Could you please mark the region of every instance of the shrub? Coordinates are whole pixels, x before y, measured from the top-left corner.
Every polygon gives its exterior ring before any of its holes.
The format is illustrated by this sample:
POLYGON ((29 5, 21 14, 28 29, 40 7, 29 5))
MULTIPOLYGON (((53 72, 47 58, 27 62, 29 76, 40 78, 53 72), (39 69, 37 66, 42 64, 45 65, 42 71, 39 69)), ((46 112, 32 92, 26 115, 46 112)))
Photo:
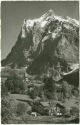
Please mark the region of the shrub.
POLYGON ((24 103, 19 103, 17 106, 16 112, 18 116, 20 116, 24 114, 25 114, 26 110, 26 107, 24 103))
POLYGON ((25 83, 24 83, 22 78, 15 76, 17 77, 8 77, 8 78, 5 83, 5 85, 9 92, 10 91, 12 93, 18 93, 16 94, 23 93, 25 89, 25 83))
POLYGON ((53 99, 54 97, 55 88, 55 84, 53 82, 52 78, 45 78, 44 81, 45 85, 44 86, 44 90, 45 96, 49 99, 53 99))
POLYGON ((79 108, 75 107, 72 107, 70 111, 70 114, 73 115, 77 115, 78 117, 79 113, 79 108))
POLYGON ((72 94, 76 97, 80 96, 79 95, 79 92, 77 88, 73 88, 72 90, 72 94))
POLYGON ((2 84, 1 87, 1 95, 4 96, 8 94, 8 91, 6 86, 4 85, 6 84, 2 84))
POLYGON ((68 82, 67 81, 63 81, 62 85, 62 89, 64 98, 70 98, 71 96, 71 89, 72 89, 68 82))
POLYGON ((8 119, 9 121, 12 115, 11 109, 10 102, 9 98, 6 96, 4 97, 2 97, 1 102, 1 120, 2 124, 6 124, 5 123, 7 124, 8 123, 8 119))

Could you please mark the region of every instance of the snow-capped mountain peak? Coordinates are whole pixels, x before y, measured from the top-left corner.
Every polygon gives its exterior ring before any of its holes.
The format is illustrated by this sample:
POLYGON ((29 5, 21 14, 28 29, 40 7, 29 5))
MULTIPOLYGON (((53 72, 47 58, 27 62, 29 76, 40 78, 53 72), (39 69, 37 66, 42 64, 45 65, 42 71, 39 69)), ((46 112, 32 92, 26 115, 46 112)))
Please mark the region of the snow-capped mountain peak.
POLYGON ((78 27, 79 25, 79 21, 78 21, 75 19, 73 19, 67 16, 66 18, 59 16, 55 15, 53 10, 50 9, 49 11, 44 14, 39 18, 33 19, 29 19, 27 20, 25 19, 22 26, 22 38, 25 38, 26 36, 26 30, 28 32, 34 29, 32 28, 37 24, 39 24, 41 30, 43 31, 44 28, 52 22, 55 24, 60 23, 62 25, 63 23, 64 27, 65 27, 69 29, 71 28, 69 27, 73 28, 75 26, 78 27), (73 26, 73 27, 71 26, 72 24, 73 26))
POLYGON ((19 67, 27 67, 28 72, 35 74, 42 73, 47 73, 47 69, 48 71, 51 66, 55 73, 54 75, 53 73, 53 78, 54 80, 58 80, 61 79, 61 74, 66 74, 71 73, 75 70, 78 69, 77 65, 78 63, 79 65, 79 52, 78 54, 79 46, 79 22, 76 20, 69 17, 64 17, 54 14, 54 11, 50 10, 44 14, 39 18, 33 19, 25 19, 23 23, 22 28, 15 46, 12 48, 11 52, 3 62, 2 61, 3 66, 5 65, 9 65, 13 67, 15 67, 16 64, 18 68, 19 67), (61 69, 56 69, 58 61, 60 61, 59 62, 61 69), (69 72, 67 71, 69 68, 69 72), (56 76, 57 73, 57 78, 56 76), (72 67, 73 65, 73 69, 72 67), (75 68, 76 66, 77 68, 75 68))

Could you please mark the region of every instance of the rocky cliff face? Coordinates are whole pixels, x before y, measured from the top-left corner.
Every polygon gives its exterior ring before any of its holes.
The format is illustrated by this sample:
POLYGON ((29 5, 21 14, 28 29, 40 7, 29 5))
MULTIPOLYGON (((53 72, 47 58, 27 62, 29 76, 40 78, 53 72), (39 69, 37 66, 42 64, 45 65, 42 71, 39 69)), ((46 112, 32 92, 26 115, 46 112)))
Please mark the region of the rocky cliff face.
POLYGON ((35 74, 41 76, 45 74, 49 76, 51 75, 52 76, 54 80, 58 81, 64 75, 68 74, 77 70, 78 68, 79 70, 79 22, 76 20, 69 17, 62 17, 55 15, 53 11, 51 10, 48 11, 48 12, 43 15, 39 18, 31 20, 24 20, 21 30, 16 43, 7 57, 2 62, 2 66, 9 66, 13 68, 15 67, 16 68, 27 67, 27 72, 30 74, 35 74))

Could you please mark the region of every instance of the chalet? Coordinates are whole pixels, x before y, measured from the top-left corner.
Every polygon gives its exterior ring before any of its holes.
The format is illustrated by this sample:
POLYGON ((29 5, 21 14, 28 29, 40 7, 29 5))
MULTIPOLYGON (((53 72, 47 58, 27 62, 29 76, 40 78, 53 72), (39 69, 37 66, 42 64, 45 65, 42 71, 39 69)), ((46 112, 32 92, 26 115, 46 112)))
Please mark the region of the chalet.
POLYGON ((39 113, 35 112, 31 112, 31 114, 30 115, 35 117, 40 116, 41 116, 39 113))
POLYGON ((54 107, 54 109, 56 113, 55 115, 58 116, 70 117, 70 109, 72 109, 68 106, 67 108, 66 104, 62 103, 58 101, 54 107))
POLYGON ((41 105, 45 108, 49 108, 49 102, 40 102, 41 105))
POLYGON ((57 117, 58 116, 62 116, 64 114, 65 110, 65 108, 63 104, 59 102, 60 103, 57 103, 55 108, 56 112, 57 117))
POLYGON ((37 117, 37 113, 35 112, 31 112, 31 114, 32 116, 37 117))
POLYGON ((49 106, 48 102, 34 102, 32 108, 32 112, 36 112, 44 116, 44 115, 48 116, 49 114, 49 106))

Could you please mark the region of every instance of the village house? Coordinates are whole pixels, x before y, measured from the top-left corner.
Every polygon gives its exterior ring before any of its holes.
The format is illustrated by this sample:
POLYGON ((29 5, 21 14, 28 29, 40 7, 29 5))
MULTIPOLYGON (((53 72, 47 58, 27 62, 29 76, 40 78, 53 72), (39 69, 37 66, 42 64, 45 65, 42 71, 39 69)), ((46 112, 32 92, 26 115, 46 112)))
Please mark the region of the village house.
POLYGON ((33 110, 31 111, 36 112, 42 115, 47 116, 45 115, 50 116, 57 116, 55 117, 61 116, 65 116, 65 110, 66 112, 65 107, 63 104, 64 103, 58 102, 57 102, 51 106, 49 102, 34 102, 33 109, 32 107, 33 110))

